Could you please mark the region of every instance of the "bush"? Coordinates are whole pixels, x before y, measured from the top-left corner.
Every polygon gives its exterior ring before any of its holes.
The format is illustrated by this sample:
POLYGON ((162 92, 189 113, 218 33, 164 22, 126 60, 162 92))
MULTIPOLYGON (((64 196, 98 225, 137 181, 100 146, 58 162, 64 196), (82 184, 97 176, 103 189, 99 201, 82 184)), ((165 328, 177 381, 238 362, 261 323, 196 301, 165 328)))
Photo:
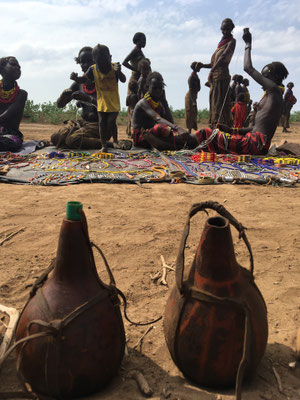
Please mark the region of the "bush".
POLYGON ((77 108, 74 104, 70 103, 63 109, 58 108, 55 102, 45 102, 41 104, 36 104, 31 100, 27 100, 24 108, 23 119, 28 120, 28 122, 37 123, 41 123, 60 124, 64 121, 68 119, 76 120, 77 108))
POLYGON ((296 111, 292 113, 290 117, 290 121, 293 122, 300 122, 300 111, 296 111))

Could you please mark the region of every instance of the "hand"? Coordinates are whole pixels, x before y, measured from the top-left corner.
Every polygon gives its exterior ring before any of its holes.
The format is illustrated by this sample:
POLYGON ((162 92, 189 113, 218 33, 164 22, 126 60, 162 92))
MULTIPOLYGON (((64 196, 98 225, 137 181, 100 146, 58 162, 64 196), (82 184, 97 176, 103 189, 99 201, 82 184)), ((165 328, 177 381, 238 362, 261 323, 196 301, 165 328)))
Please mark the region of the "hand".
POLYGON ((115 72, 117 72, 121 71, 121 64, 119 62, 115 62, 117 63, 114 63, 113 67, 115 72))
POLYGON ((70 79, 75 81, 76 82, 78 77, 78 73, 72 72, 70 75, 70 79))
POLYGON ((219 123, 218 122, 217 127, 218 129, 223 132, 232 133, 232 129, 225 124, 219 123))
POLYGON ((188 132, 183 128, 179 126, 176 128, 176 132, 180 135, 183 134, 187 134, 188 132))
POLYGON ((76 91, 72 93, 72 99, 84 101, 88 100, 86 98, 87 96, 83 93, 79 91, 76 91))
POLYGON ((251 45, 252 41, 252 37, 251 33, 250 33, 248 28, 244 28, 244 32, 242 37, 246 45, 251 45))

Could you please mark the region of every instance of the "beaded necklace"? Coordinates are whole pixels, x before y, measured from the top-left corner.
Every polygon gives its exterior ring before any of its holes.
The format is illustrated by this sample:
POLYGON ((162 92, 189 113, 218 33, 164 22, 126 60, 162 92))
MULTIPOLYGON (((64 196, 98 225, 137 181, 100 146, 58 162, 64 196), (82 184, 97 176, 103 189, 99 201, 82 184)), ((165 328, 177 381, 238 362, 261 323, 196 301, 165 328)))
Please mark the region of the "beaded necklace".
POLYGON ((14 87, 12 89, 8 90, 4 90, 3 87, 3 82, 1 79, 0 84, 0 103, 10 103, 14 102, 20 90, 18 85, 15 81, 14 87))

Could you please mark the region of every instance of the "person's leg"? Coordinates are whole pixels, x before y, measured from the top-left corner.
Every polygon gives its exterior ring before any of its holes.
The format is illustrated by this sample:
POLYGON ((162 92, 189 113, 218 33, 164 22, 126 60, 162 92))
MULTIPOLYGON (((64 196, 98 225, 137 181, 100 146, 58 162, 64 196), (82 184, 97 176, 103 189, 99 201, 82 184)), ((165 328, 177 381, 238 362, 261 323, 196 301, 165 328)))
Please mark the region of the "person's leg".
POLYGON ((102 152, 107 152, 108 147, 107 144, 107 114, 109 113, 102 112, 98 112, 99 130, 99 134, 102 145, 102 148, 99 150, 102 152))
POLYGON ((0 135, 0 151, 2 152, 6 151, 13 152, 17 152, 21 150, 22 146, 22 139, 14 135, 0 135))

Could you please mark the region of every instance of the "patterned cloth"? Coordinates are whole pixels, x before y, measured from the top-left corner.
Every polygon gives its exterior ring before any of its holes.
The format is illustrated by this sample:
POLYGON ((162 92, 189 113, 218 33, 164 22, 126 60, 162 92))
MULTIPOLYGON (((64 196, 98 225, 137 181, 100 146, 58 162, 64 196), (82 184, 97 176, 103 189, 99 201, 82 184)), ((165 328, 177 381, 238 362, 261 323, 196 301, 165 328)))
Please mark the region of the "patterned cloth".
POLYGON ((143 134, 147 132, 152 134, 157 137, 169 137, 171 133, 171 128, 165 124, 157 124, 152 128, 148 129, 138 128, 132 129, 132 135, 134 146, 136 146, 146 148, 151 148, 151 145, 144 139, 143 134))
POLYGON ((245 125, 244 124, 246 117, 247 111, 247 107, 246 103, 242 102, 238 102, 232 107, 231 111, 234 116, 234 128, 241 128, 245 125))
POLYGON ((230 134, 222 132, 217 129, 213 131, 208 128, 197 131, 195 134, 199 143, 201 150, 213 153, 226 154, 244 154, 263 155, 267 154, 270 144, 265 135, 259 132, 248 132, 246 135, 230 134))
POLYGON ((22 147, 23 141, 23 135, 20 131, 16 131, 11 129, 8 129, 4 127, 0 127, 0 151, 2 152, 6 151, 15 152, 19 151, 22 147))

